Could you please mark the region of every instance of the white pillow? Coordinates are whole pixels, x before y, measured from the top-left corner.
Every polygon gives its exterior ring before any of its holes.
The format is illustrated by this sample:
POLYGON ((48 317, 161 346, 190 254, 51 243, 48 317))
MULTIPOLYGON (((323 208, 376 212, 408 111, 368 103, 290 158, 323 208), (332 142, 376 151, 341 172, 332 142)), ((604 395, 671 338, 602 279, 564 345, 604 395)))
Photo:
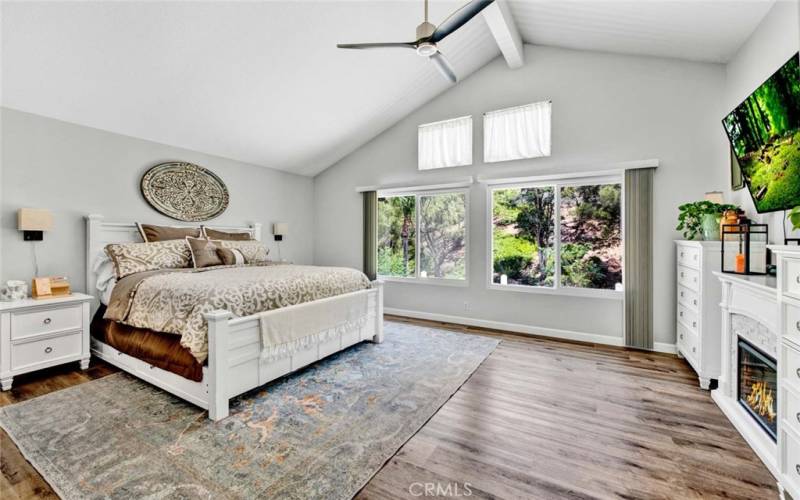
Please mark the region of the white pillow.
POLYGON ((97 277, 95 286, 99 296, 99 300, 105 305, 108 305, 112 292, 117 280, 113 262, 103 249, 96 256, 94 260, 93 271, 97 277))

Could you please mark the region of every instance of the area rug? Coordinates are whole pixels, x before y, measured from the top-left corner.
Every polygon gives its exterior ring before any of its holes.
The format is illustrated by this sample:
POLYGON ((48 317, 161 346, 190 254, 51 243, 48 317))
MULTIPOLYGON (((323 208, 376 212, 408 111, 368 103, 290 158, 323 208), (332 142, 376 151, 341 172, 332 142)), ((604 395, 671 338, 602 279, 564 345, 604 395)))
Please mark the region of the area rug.
POLYGON ((232 401, 231 417, 216 423, 209 421, 206 412, 127 374, 119 373, 0 409, 0 423, 22 452, 59 495, 66 499, 81 498, 351 498, 412 435, 448 400, 497 346, 495 339, 397 323, 386 323, 384 344, 363 343, 232 401))

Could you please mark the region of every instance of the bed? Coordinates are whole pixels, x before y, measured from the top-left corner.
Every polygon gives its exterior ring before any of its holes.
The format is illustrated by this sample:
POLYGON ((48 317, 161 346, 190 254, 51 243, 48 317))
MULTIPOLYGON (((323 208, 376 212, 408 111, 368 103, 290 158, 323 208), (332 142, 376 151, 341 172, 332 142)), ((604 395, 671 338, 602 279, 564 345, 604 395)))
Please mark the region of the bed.
MULTIPOLYGON (((257 313, 237 316, 230 311, 221 309, 209 310, 202 314, 207 330, 207 355, 202 358, 196 376, 187 378, 145 356, 138 357, 135 350, 114 347, 119 342, 111 342, 108 332, 93 334, 91 350, 93 355, 133 375, 208 411, 209 418, 218 421, 228 416, 230 399, 365 340, 380 343, 383 339, 383 283, 373 280, 367 288, 257 313), (294 328, 298 318, 314 317, 314 329, 326 324, 326 335, 289 351, 274 350, 266 357, 262 337, 262 329, 294 328), (365 314, 356 322, 341 322, 342 310, 355 302, 363 303, 365 314)), ((134 222, 107 222, 102 215, 88 215, 86 219, 87 290, 94 293, 98 277, 93 260, 109 244, 142 241, 134 222)), ((245 226, 205 226, 220 231, 248 232, 255 240, 261 240, 261 225, 257 223, 245 226)), ((119 329, 113 332, 117 339, 125 338, 129 331, 119 329)), ((138 329, 140 335, 162 334, 138 329)), ((304 272, 297 265, 293 273, 304 272)), ((274 270, 286 274, 289 268, 274 270)), ((274 272, 264 268, 263 273, 274 272)))

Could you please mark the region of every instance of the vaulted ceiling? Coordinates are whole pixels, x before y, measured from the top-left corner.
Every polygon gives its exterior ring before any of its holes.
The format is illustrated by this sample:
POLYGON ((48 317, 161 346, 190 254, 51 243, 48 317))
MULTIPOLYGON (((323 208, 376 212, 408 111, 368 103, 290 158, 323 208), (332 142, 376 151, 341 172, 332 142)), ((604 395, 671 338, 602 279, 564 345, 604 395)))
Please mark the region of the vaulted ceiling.
MULTIPOLYGON (((316 175, 449 87, 430 63, 411 51, 344 51, 335 48, 338 42, 405 41, 414 39, 414 28, 422 21, 422 3, 415 1, 376 2, 328 1, 306 2, 275 1, 259 3, 129 2, 2 2, 2 105, 82 125, 306 175, 316 175)), ((771 7, 772 2, 684 1, 619 2, 599 1, 524 1, 510 1, 510 10, 524 42, 581 49, 681 58, 709 62, 725 62, 735 53, 771 7)), ((500 54, 500 49, 481 15, 439 45, 462 80, 500 54)), ((430 19, 436 24, 463 3, 432 0, 430 19)))

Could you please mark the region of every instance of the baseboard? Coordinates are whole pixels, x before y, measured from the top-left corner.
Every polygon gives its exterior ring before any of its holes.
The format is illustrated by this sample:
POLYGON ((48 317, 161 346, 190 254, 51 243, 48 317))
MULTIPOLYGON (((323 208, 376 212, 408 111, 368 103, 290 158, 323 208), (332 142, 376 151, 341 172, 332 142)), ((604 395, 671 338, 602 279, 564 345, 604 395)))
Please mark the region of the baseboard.
POLYGON ((506 331, 531 335, 543 336, 561 339, 616 346, 624 346, 623 338, 590 333, 541 327, 458 316, 401 309, 388 307, 384 307, 384 313, 387 314, 412 318, 458 324, 506 331))
POLYGON ((676 344, 671 343, 655 342, 654 344, 653 351, 662 353, 677 354, 677 348, 676 344))

